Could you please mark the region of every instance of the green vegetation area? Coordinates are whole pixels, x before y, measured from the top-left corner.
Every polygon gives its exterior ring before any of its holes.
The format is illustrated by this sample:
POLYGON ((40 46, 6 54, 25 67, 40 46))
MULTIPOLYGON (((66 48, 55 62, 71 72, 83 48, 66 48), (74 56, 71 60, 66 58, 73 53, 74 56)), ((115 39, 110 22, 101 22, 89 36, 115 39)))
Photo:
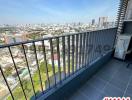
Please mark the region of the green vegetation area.
MULTIPOLYGON (((29 100, 33 95, 34 95, 31 82, 30 80, 22 80, 23 87, 26 95, 29 100)), ((32 77, 35 90, 36 93, 41 92, 41 89, 39 77, 39 71, 37 70, 32 77)), ((20 84, 16 87, 18 88, 15 88, 13 92, 13 97, 14 95, 15 100, 25 100, 25 98, 22 91, 20 84)), ((44 91, 46 87, 45 86, 45 81, 47 80, 46 75, 46 67, 44 62, 42 62, 41 61, 40 65, 39 69, 40 67, 40 72, 42 80, 43 87, 44 91)), ((52 67, 49 63, 48 65, 48 73, 50 77, 53 75, 52 67)), ((55 68, 55 72, 58 72, 58 68, 56 66, 55 68)), ((10 96, 6 99, 8 100, 12 100, 11 96, 10 96)))
POLYGON ((0 42, 0 44, 3 44, 4 43, 1 39, 0 42))
MULTIPOLYGON (((23 87, 27 98, 29 99, 27 100, 32 99, 30 98, 34 96, 34 95, 31 82, 30 80, 22 80, 23 87)), ((41 89, 39 77, 39 71, 37 70, 34 74, 33 76, 32 74, 33 83, 35 90, 36 94, 38 94, 42 92, 41 89)), ((46 67, 45 62, 42 62, 38 65, 40 66, 39 69, 40 67, 40 72, 42 80, 43 87, 44 91, 46 88, 45 84, 46 85, 45 81, 47 80, 46 71, 46 67)), ((25 98, 22 91, 20 84, 14 89, 13 93, 13 97, 14 95, 15 100, 25 100, 25 98)), ((47 67, 48 65, 48 71, 49 77, 53 76, 53 72, 52 65, 48 64, 47 67)), ((72 71, 72 64, 71 62, 73 61, 70 61, 70 74, 72 71)), ((55 66, 55 73, 59 72, 58 71, 58 66, 55 66)), ((68 73, 68 67, 67 65, 69 64, 66 64, 66 73, 68 73)), ((6 99, 8 100, 12 100, 11 96, 10 96, 6 99)), ((63 72, 63 67, 61 67, 61 72, 63 72)))
POLYGON ((36 34, 34 33, 32 34, 31 34, 27 36, 29 39, 33 39, 34 40, 39 38, 40 36, 37 32, 36 34))
POLYGON ((4 72, 4 74, 6 77, 10 75, 11 75, 13 68, 12 67, 8 67, 4 72))

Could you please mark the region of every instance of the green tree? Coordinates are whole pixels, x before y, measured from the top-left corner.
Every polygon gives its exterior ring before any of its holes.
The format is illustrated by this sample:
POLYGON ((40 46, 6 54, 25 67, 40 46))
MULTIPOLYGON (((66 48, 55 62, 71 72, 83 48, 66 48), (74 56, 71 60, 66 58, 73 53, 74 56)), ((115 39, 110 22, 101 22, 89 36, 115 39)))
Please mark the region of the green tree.
POLYGON ((10 67, 6 68, 6 70, 4 72, 5 76, 7 76, 11 75, 13 69, 10 67))
MULTIPOLYGON (((45 62, 41 62, 40 65, 40 70, 45 72, 43 73, 46 73, 46 66, 45 62)), ((47 66, 48 68, 48 72, 52 71, 52 67, 49 63, 47 66)))

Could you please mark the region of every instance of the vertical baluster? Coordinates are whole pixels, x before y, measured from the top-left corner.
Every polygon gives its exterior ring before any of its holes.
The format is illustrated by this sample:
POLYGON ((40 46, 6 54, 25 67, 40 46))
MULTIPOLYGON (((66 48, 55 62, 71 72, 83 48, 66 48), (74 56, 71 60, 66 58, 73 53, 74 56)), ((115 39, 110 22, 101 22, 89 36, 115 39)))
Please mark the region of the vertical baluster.
POLYGON ((107 36, 105 37, 109 37, 107 42, 107 46, 110 46, 111 47, 109 43, 113 44, 112 43, 111 38, 112 36, 112 31, 111 30, 107 30, 107 36), (108 33, 110 33, 111 31, 111 34, 108 33))
POLYGON ((103 44, 103 54, 105 54, 104 45, 105 47, 106 41, 106 37, 105 30, 101 30, 102 32, 103 37, 104 37, 102 42, 103 44), (105 41, 105 42, 104 43, 104 41, 105 41))
POLYGON ((52 66, 53 73, 55 85, 54 83, 55 87, 56 85, 56 78, 55 74, 56 76, 55 72, 54 59, 53 50, 53 46, 52 39, 50 39, 50 44, 51 54, 52 66))
POLYGON ((109 34, 105 31, 108 31, 106 30, 102 33, 104 33, 104 36, 105 40, 103 40, 107 42, 104 43, 104 47, 103 47, 105 54, 108 52, 105 50, 105 46, 108 44, 110 36, 107 40, 107 35, 109 34))
POLYGON ((33 42, 33 45, 35 57, 36 62, 38 71, 40 83, 41 90, 43 91, 43 87, 42 80, 40 72, 39 64, 37 54, 36 49, 35 42, 33 42))
POLYGON ((90 54, 90 64, 92 60, 93 47, 93 34, 94 33, 90 32, 90 46, 89 50, 90 54))
POLYGON ((100 31, 98 32, 99 34, 99 43, 100 47, 99 58, 102 54, 102 44, 101 39, 102 35, 100 31))
POLYGON ((104 35, 105 35, 105 41, 106 41, 104 49, 106 54, 108 52, 108 50, 106 50, 106 47, 109 44, 109 40, 110 40, 109 34, 108 31, 106 30, 106 32, 104 31, 104 35), (109 38, 107 39, 107 35, 109 38), (105 34, 105 33, 107 33, 105 34))
POLYGON ((88 52, 88 31, 86 34, 86 39, 85 43, 86 41, 85 46, 85 57, 84 61, 85 59, 84 64, 86 68, 88 59, 87 58, 88 54, 87 50, 88 52))
POLYGON ((36 95, 34 86, 31 74, 29 67, 28 61, 25 49, 23 44, 22 43, 22 47, 25 59, 28 70, 30 78, 31 84, 32 84, 32 88, 34 93, 35 99, 37 98, 36 95))
POLYGON ((97 38, 97 42, 96 51, 96 58, 100 57, 99 56, 100 51, 99 38, 99 33, 98 30, 96 34, 97 38))
POLYGON ((98 30, 97 35, 97 39, 99 51, 97 54, 97 56, 98 58, 101 51, 100 40, 100 34, 98 30))
POLYGON ((89 51, 90 57, 89 62, 91 63, 93 55, 93 34, 94 33, 90 32, 90 42, 89 51))
POLYGON ((109 47, 110 47, 109 42, 112 43, 111 39, 112 33, 111 30, 107 30, 105 33, 106 33, 105 35, 106 35, 106 40, 108 38, 108 40, 106 42, 105 48, 107 48, 105 49, 106 50, 106 53, 109 51, 109 47), (111 35, 108 33, 111 32, 111 35), (109 37, 109 38, 108 37, 109 37))
POLYGON ((103 54, 101 55, 105 54, 104 47, 105 45, 104 40, 106 43, 105 38, 104 31, 102 30, 101 29, 102 35, 104 38, 100 40, 102 40, 103 47, 102 45, 103 54))
POLYGON ((86 56, 85 51, 85 43, 86 45, 85 41, 86 37, 86 33, 83 33, 83 40, 82 53, 82 65, 84 68, 85 64, 84 66, 85 60, 85 54, 86 56))
POLYGON ((96 49, 96 32, 92 33, 94 34, 94 47, 93 58, 93 62, 96 58, 95 59, 96 53, 96 51, 95 53, 96 49))
POLYGON ((102 36, 103 38, 103 34, 101 29, 100 34, 101 35, 100 38, 101 43, 100 41, 101 45, 101 56, 102 56, 104 51, 103 50, 104 42, 103 44, 104 38, 101 39, 102 36))
POLYGON ((95 52, 94 59, 95 61, 97 58, 97 52, 98 46, 97 48, 98 44, 97 39, 97 35, 98 31, 96 31, 95 34, 95 47, 94 54, 95 52))
POLYGON ((107 30, 106 34, 107 32, 106 39, 108 35, 108 37, 109 37, 107 41, 106 48, 107 46, 106 51, 108 52, 109 51, 111 47, 110 42, 112 45, 112 40, 111 42, 112 38, 111 40, 112 35, 112 31, 111 30, 107 30), (110 33, 111 33, 111 34, 110 35, 110 33))
MULTIPOLYGON (((115 34, 116 32, 115 33, 113 28, 112 30, 112 34, 111 41, 109 44, 112 50, 113 48, 114 50, 114 44, 115 36, 114 32, 115 34)), ((111 35, 110 32, 109 34, 111 35)))
POLYGON ((66 78, 66 65, 65 61, 66 63, 65 54, 65 37, 63 35, 62 40, 62 49, 63 61, 63 65, 64 75, 65 80, 66 78))
POLYGON ((115 48, 116 40, 117 40, 116 29, 113 30, 114 34, 113 32, 114 35, 113 38, 114 36, 113 41, 112 48, 114 49, 115 48))
POLYGON ((82 37, 81 42, 81 67, 83 67, 83 60, 82 62, 83 58, 83 42, 84 34, 82 32, 81 37, 82 37))
POLYGON ((72 35, 72 73, 74 73, 74 35, 72 35))
POLYGON ((84 35, 85 34, 81 33, 82 38, 81 41, 81 67, 83 67, 83 42, 84 38, 83 40, 84 36, 84 35))
POLYGON ((115 39, 114 34, 114 28, 112 31, 112 34, 109 33, 111 37, 110 42, 109 40, 109 45, 112 50, 114 46, 114 42, 113 44, 114 40, 114 37, 115 39))
POLYGON ((93 52, 92 63, 95 59, 95 53, 96 41, 95 43, 96 39, 95 41, 96 37, 95 35, 96 35, 94 31, 93 33, 93 52))
POLYGON ((88 32, 88 36, 87 40, 88 38, 87 47, 87 65, 89 65, 90 58, 90 54, 89 50, 90 46, 90 32, 88 32))
POLYGON ((107 52, 105 48, 108 44, 109 43, 109 39, 111 38, 109 37, 109 33, 108 33, 109 31, 105 30, 103 33, 104 33, 104 37, 105 37, 105 45, 104 46, 105 55, 108 51, 107 52), (108 36, 108 37, 107 37, 108 36), (109 37, 109 38, 108 37, 109 37))
POLYGON ((99 44, 100 48, 99 57, 101 56, 102 51, 101 38, 101 32, 100 31, 98 32, 99 36, 99 44))
MULTIPOLYGON (((114 49, 115 45, 116 36, 115 32, 116 34, 115 29, 112 30, 113 35, 112 40, 111 48, 114 49)), ((109 34, 110 34, 110 33, 109 32, 109 34)))
POLYGON ((45 46, 44 41, 42 41, 42 45, 44 58, 45 68, 46 66, 46 75, 48 84, 48 88, 50 88, 50 81, 48 71, 48 66, 46 56, 45 46))
POLYGON ((77 70, 79 66, 78 65, 78 43, 79 35, 77 33, 76 38, 76 61, 75 72, 77 70))
POLYGON ((14 100, 14 97, 12 93, 11 89, 7 81, 3 71, 0 65, 0 70, 5 82, 10 93, 13 100, 14 100))
POLYGON ((23 86, 18 72, 17 67, 15 63, 14 58, 12 54, 11 48, 9 46, 8 48, 9 52, 13 62, 15 70, 17 74, 21 87, 22 90, 25 98, 27 100, 27 99, 23 86))
POLYGON ((58 62, 58 67, 59 71, 58 69, 59 73, 59 80, 61 83, 61 74, 60 61, 60 55, 59 42, 59 38, 56 39, 57 43, 57 50, 58 62))
POLYGON ((81 68, 81 62, 82 50, 82 34, 80 34, 80 39, 79 43, 80 41, 79 45, 80 43, 79 47, 80 45, 79 50, 79 68, 81 68))
POLYGON ((110 46, 110 49, 113 49, 112 45, 113 46, 114 35, 112 34, 114 33, 112 28, 110 32, 109 30, 109 36, 111 37, 108 45, 110 46), (110 35, 110 33, 111 33, 111 34, 110 35))
POLYGON ((70 76, 70 36, 67 37, 68 50, 68 76, 70 76))

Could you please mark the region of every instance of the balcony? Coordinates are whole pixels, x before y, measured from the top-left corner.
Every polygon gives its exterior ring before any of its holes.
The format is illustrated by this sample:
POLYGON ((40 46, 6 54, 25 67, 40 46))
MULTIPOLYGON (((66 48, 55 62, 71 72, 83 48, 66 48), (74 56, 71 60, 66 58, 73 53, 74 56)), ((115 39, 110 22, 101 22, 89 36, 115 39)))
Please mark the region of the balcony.
MULTIPOLYGON (((3 86, 6 88, 3 96, 2 99, 8 99, 6 100, 22 98, 21 99, 23 100, 28 99, 58 99, 63 99, 69 97, 72 92, 76 92, 72 90, 74 90, 82 86, 103 64, 108 62, 112 58, 112 54, 114 49, 114 43, 116 35, 116 32, 117 28, 108 28, 110 29, 106 29, 88 32, 71 34, 63 35, 61 36, 49 37, 37 40, 29 41, 6 45, 1 46, 0 49, 2 54, 5 53, 4 56, 1 55, 3 59, 7 59, 6 61, 1 64, 0 71, 1 71, 1 81, 3 82, 3 86), (2 65, 3 64, 5 64, 5 62, 8 63, 10 62, 10 65, 13 71, 13 73, 7 74, 4 69, 6 69, 2 65), (49 42, 49 47, 48 45, 49 42)), ((111 75, 112 73, 108 74, 111 75)), ((115 62, 114 60, 113 63, 115 62)))
POLYGON ((131 28, 132 21, 124 21, 125 16, 125 12, 127 8, 127 4, 128 0, 121 0, 117 25, 118 27, 111 28, 92 31, 87 32, 67 34, 59 36, 49 37, 44 38, 36 40, 32 40, 24 42, 15 43, 7 45, 0 46, 0 80, 1 81, 0 86, 0 99, 3 100, 7 99, 8 100, 69 100, 101 100, 105 97, 132 97, 132 69, 131 60, 126 60, 122 61, 113 57, 114 52, 117 38, 117 34, 131 34, 132 31, 131 28))

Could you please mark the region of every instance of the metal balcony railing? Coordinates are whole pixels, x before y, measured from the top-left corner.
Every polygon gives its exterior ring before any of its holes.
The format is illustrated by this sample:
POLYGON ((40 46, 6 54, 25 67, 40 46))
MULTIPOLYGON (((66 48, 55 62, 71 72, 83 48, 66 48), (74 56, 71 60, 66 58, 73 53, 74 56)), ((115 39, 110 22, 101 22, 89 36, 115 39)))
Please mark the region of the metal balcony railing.
POLYGON ((12 44, 0 46, 1 66, 0 65, 1 77, 1 84, 2 82, 5 87, 8 87, 4 90, 6 91, 4 95, 3 93, 3 98, 12 99, 29 99, 33 96, 35 99, 38 98, 46 92, 53 88, 58 84, 60 84, 71 76, 73 75, 81 69, 87 67, 89 67, 89 64, 93 62, 97 59, 108 53, 109 51, 113 50, 116 33, 117 28, 109 28, 111 29, 106 29, 88 32, 78 33, 74 34, 70 34, 59 36, 50 37, 37 40, 33 40, 19 43, 12 44), (9 73, 8 74, 6 70, 10 68, 11 72, 9 73), (5 62, 10 63, 7 65, 5 65, 5 62))

